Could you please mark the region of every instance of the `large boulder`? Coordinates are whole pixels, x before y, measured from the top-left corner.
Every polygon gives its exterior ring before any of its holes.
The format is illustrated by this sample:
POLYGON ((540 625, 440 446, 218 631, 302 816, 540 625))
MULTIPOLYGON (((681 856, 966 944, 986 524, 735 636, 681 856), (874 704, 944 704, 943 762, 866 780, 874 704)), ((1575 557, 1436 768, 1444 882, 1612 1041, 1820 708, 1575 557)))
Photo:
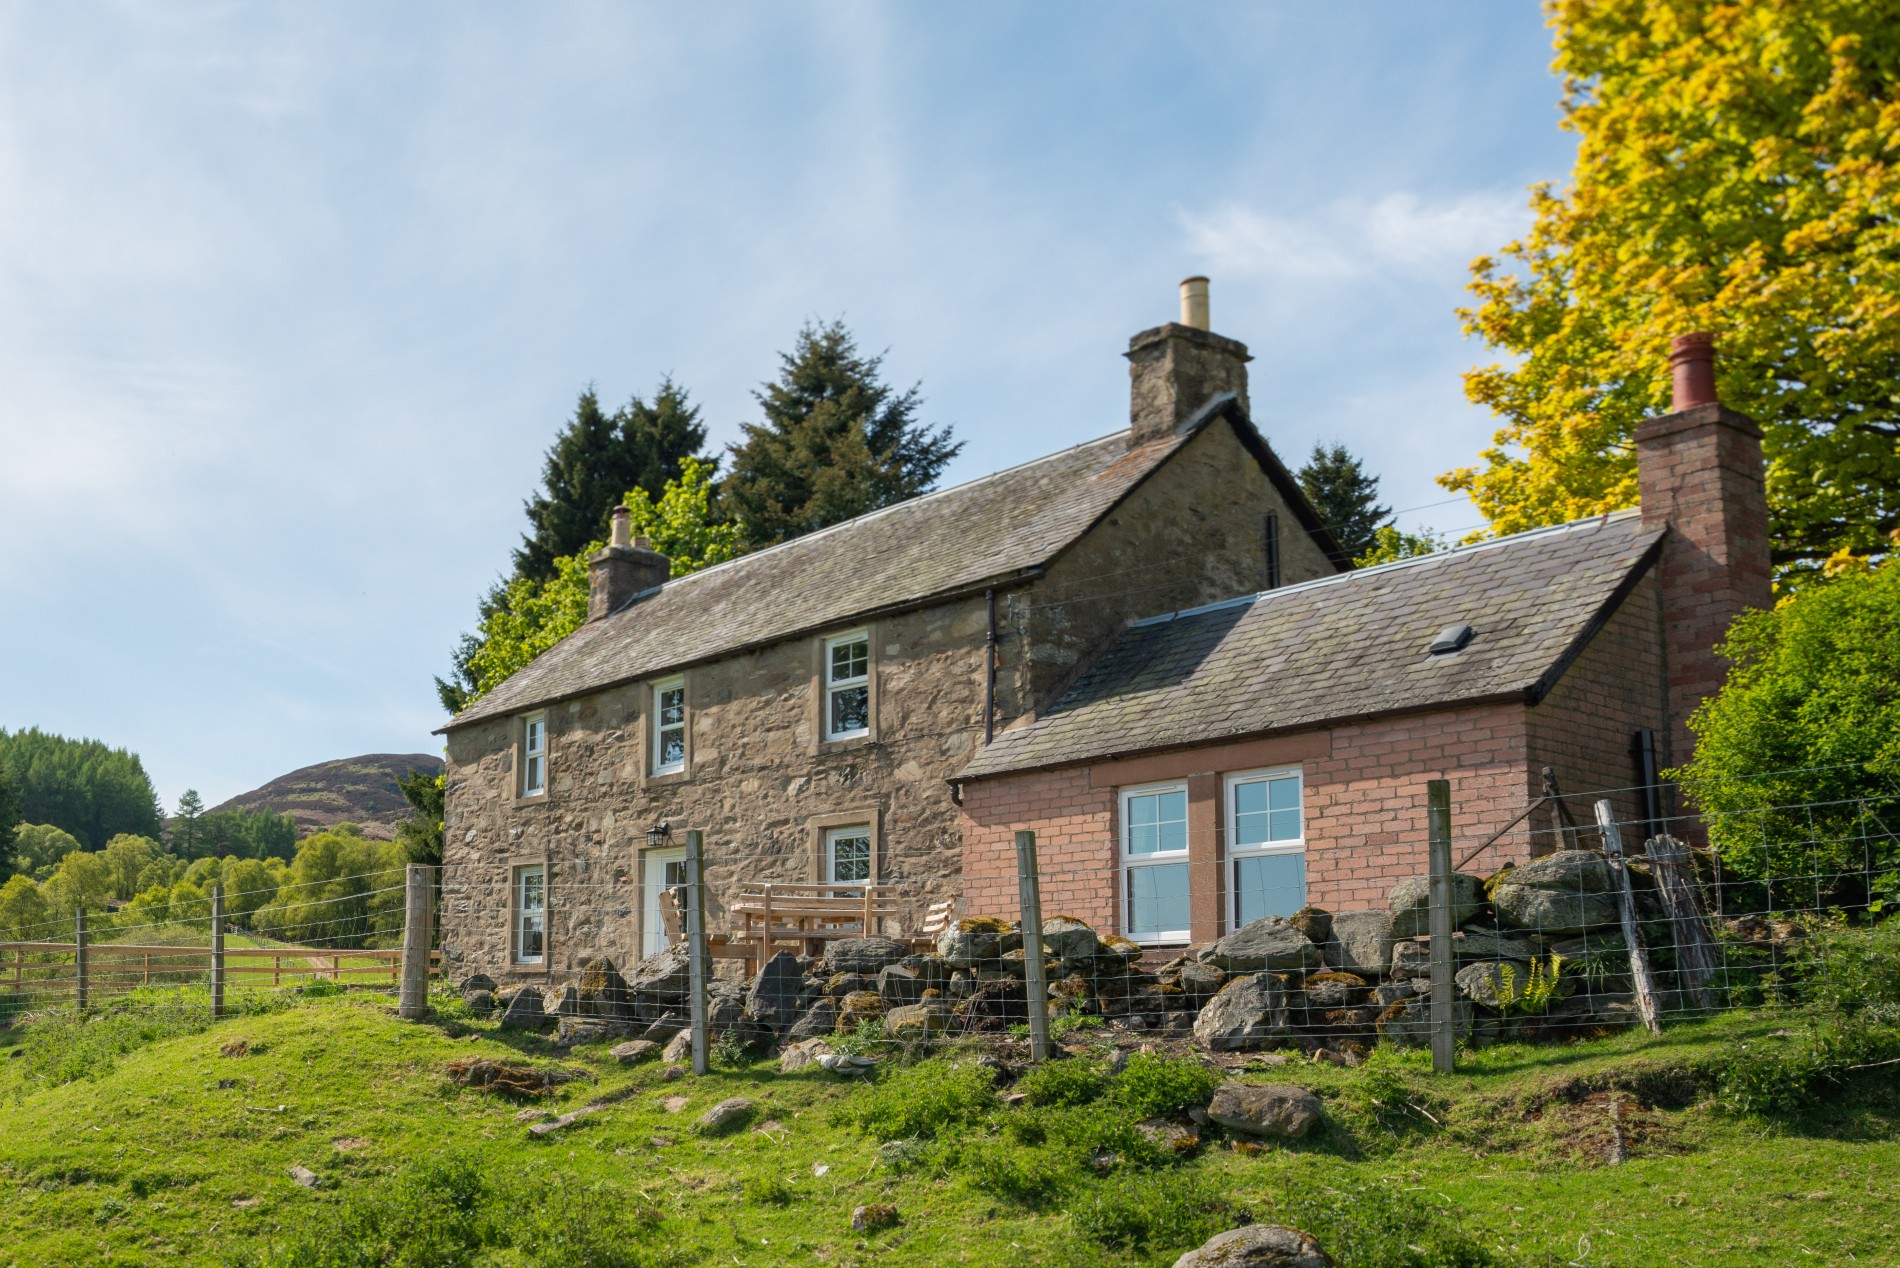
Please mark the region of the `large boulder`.
POLYGON ((831 1054, 832 1050, 823 1038, 811 1037, 787 1044, 780 1052, 780 1073, 791 1073, 816 1064, 818 1056, 831 1054))
POLYGON ((508 999, 507 1006, 500 1020, 500 1028, 540 1031, 552 1025, 555 1021, 545 1010, 543 998, 539 988, 532 986, 522 986, 508 999))
POLYGON ((949 1013, 946 1008, 932 1002, 893 1008, 887 1013, 884 1020, 886 1034, 892 1039, 907 1040, 927 1039, 942 1034, 948 1025, 949 1013))
POLYGON ((775 1028, 789 1024, 797 1017, 803 976, 796 956, 789 951, 781 950, 768 959, 751 982, 745 1014, 762 1025, 775 1028))
POLYGON ((1289 1036, 1289 1013, 1285 990, 1272 974, 1258 973, 1233 979, 1203 1006, 1193 1025, 1194 1037, 1212 1051, 1232 1051, 1258 1046, 1289 1036))
POLYGON ((1073 917, 1058 915, 1045 918, 1042 922, 1041 931, 1045 954, 1050 957, 1082 961, 1092 959, 1100 952, 1101 944, 1094 930, 1085 923, 1073 917))
POLYGON ((1368 983, 1358 975, 1336 971, 1308 974, 1302 987, 1309 1006, 1324 1009, 1339 1009, 1358 1004, 1363 1000, 1368 990, 1368 983))
POLYGON ((1217 1088, 1206 1110, 1209 1118, 1230 1130, 1256 1136, 1290 1139, 1303 1137, 1321 1120, 1323 1113, 1319 1099, 1310 1090, 1290 1085, 1257 1085, 1229 1081, 1217 1088))
POLYGON ((916 1004, 921 998, 924 986, 916 971, 902 964, 890 964, 880 970, 876 980, 876 990, 892 1007, 916 1004))
POLYGON ((576 990, 577 1007, 580 1015, 614 1020, 622 1020, 632 1017, 631 997, 626 980, 618 971, 612 960, 603 956, 597 956, 585 962, 576 990))
POLYGON ((784 1042, 791 1043, 809 1040, 833 1034, 837 1029, 837 1002, 829 997, 822 997, 813 1003, 792 1025, 784 1036, 784 1042))
POLYGON ((1307 906, 1296 912, 1287 920, 1299 929, 1315 944, 1323 946, 1331 939, 1333 915, 1325 909, 1312 906, 1307 906))
POLYGON ((1454 940, 1454 955, 1459 960, 1495 960, 1528 961, 1535 953, 1529 939, 1492 930, 1471 928, 1463 930, 1454 940))
POLYGON ((982 962, 995 959, 1002 954, 1001 936, 1011 930, 1010 922, 988 917, 971 917, 958 920, 946 927, 938 937, 936 949, 939 956, 953 967, 971 968, 982 962))
POLYGON ((1322 952, 1299 928, 1279 917, 1268 916, 1255 921, 1225 936, 1214 943, 1206 960, 1229 972, 1287 971, 1320 968, 1324 962, 1322 952))
POLYGON ((1325 946, 1325 957, 1329 965, 1340 970, 1357 974, 1382 974, 1388 970, 1395 941, 1394 924, 1391 913, 1379 911, 1336 912, 1331 918, 1331 937, 1325 946))
POLYGON ((857 973, 874 975, 886 965, 900 961, 909 953, 906 944, 888 938, 878 937, 834 940, 827 948, 824 959, 825 970, 830 973, 857 973))
POLYGON ((976 989, 957 1009, 971 1030, 1001 1030, 1027 1019, 1026 991, 1024 981, 1017 977, 999 977, 980 983, 976 989))
POLYGON ((1200 1247, 1185 1253, 1175 1261, 1173 1268, 1330 1268, 1333 1262, 1310 1235, 1285 1226, 1266 1224, 1252 1224, 1216 1235, 1200 1247))
POLYGON ((861 1022, 881 1020, 888 1009, 882 997, 875 992, 861 991, 846 996, 840 1003, 836 1016, 835 1033, 850 1034, 861 1022))
POLYGON ((686 997, 690 981, 690 962, 688 950, 683 946, 671 946, 640 961, 625 979, 626 988, 636 996, 666 1002, 678 1002, 686 997))
MULTIPOLYGON (((1377 1017, 1376 1026, 1378 1034, 1398 1046, 1425 1046, 1431 1041, 1431 1009, 1429 997, 1421 995, 1393 1004, 1377 1017)), ((1473 1004, 1458 998, 1453 1005, 1453 1024, 1455 1037, 1462 1039, 1470 1034, 1475 1014, 1473 1004)))
POLYGON ((1521 996, 1529 976, 1529 963, 1521 961, 1483 961, 1465 965, 1456 973, 1455 981, 1459 991, 1467 999, 1491 1009, 1501 1009, 1521 996))
MULTIPOLYGON (((1401 939, 1430 934, 1430 893, 1429 878, 1421 876, 1402 881, 1390 891, 1388 903, 1395 938, 1401 939)), ((1479 914, 1484 902, 1483 887, 1479 878, 1455 871, 1452 875, 1452 924, 1454 928, 1479 914)))
POLYGON ((1178 968, 1174 979, 1184 995, 1196 999, 1203 999, 1216 994, 1227 981, 1227 972, 1215 964, 1206 964, 1195 961, 1189 961, 1178 968))
POLYGON ((460 984, 458 989, 464 994, 476 991, 485 991, 493 995, 500 989, 494 978, 484 973, 476 972, 464 979, 460 984))
POLYGON ((1567 935, 1619 924, 1620 916, 1608 865, 1601 854, 1585 850, 1562 850, 1519 866, 1496 880, 1491 897, 1501 925, 1549 935, 1567 935))

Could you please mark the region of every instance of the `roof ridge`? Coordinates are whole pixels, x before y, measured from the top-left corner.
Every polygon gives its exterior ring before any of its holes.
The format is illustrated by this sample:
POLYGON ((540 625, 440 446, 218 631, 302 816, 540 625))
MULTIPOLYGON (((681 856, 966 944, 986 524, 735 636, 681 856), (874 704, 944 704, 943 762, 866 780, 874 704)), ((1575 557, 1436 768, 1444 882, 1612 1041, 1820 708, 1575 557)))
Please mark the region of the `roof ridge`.
POLYGON ((677 582, 683 583, 797 545, 810 542, 852 526, 868 522, 891 513, 972 488, 1033 466, 1051 462, 1068 454, 1124 436, 1131 429, 1122 429, 988 473, 946 488, 932 490, 754 551, 749 552, 668 581, 631 596, 616 612, 623 610, 638 600, 677 582))

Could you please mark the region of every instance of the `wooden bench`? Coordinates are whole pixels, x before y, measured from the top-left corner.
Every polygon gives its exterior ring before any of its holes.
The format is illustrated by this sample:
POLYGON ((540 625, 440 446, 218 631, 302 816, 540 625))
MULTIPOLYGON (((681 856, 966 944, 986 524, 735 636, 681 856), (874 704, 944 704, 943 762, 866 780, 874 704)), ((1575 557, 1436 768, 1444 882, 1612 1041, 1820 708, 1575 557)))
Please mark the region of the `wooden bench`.
MULTIPOLYGON (((727 910, 740 925, 733 934, 708 934, 708 950, 714 958, 741 959, 751 973, 769 959, 775 948, 790 949, 800 955, 821 955, 826 942, 877 935, 889 924, 901 928, 914 914, 915 903, 899 894, 896 886, 884 884, 837 884, 770 882, 746 886, 727 910)), ((920 951, 934 947, 937 937, 954 917, 956 900, 948 899, 929 904, 920 934, 890 934, 920 951)), ((679 892, 671 889, 661 894, 661 912, 669 943, 683 940, 683 910, 679 892)))

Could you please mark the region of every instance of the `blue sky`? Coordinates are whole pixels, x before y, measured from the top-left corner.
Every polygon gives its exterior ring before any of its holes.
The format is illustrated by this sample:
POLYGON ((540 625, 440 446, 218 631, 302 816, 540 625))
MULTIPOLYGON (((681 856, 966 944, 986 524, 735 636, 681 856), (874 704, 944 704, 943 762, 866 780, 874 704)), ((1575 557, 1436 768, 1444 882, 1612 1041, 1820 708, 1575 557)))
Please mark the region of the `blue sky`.
MULTIPOLYGON (((1433 475, 1471 460, 1495 424, 1461 398, 1459 372, 1489 358, 1455 324, 1467 262, 1527 226, 1526 186, 1567 176, 1574 144, 1558 127, 1548 36, 1535 4, 584 4, 247 5, 0 4, 0 719, 96 737, 139 751, 168 805, 189 785, 213 803, 297 766, 367 751, 437 751, 434 675, 519 535, 544 448, 590 381, 611 404, 672 374, 701 404, 715 442, 730 441, 803 320, 840 317, 967 442, 951 483, 1125 426, 1127 336, 1175 316, 1175 282, 1194 271, 1213 277, 1213 328, 1250 344, 1256 420, 1290 463, 1333 438, 1364 455, 1396 508, 1443 502, 1433 475)), ((1401 517, 1451 531, 1476 525, 1470 507, 1453 503, 1401 517)))

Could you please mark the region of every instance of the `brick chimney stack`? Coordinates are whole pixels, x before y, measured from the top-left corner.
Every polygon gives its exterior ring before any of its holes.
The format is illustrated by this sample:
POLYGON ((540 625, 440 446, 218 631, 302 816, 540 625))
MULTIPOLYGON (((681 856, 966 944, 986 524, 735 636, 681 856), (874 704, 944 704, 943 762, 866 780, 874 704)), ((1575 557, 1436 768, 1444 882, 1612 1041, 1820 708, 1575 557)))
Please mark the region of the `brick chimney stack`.
POLYGON ((1715 389, 1713 335, 1700 331, 1675 337, 1671 344, 1672 412, 1640 423, 1635 435, 1643 523, 1669 528, 1660 558, 1669 719, 1668 765, 1689 759, 1693 742, 1685 725, 1693 709, 1722 686, 1729 664, 1713 650, 1739 613, 1770 606, 1772 577, 1760 428, 1753 419, 1721 406, 1715 389))
POLYGON ((612 513, 610 543, 589 559, 589 590, 588 621, 597 620, 622 607, 635 595, 664 584, 670 578, 670 559, 652 549, 648 538, 630 539, 630 512, 622 505, 612 513))
POLYGON ((1243 343, 1215 334, 1209 328, 1208 279, 1194 276, 1181 282, 1182 320, 1144 331, 1131 338, 1127 354, 1131 376, 1131 448, 1166 438, 1217 394, 1234 393, 1245 410, 1248 406, 1246 363, 1251 359, 1243 343))

